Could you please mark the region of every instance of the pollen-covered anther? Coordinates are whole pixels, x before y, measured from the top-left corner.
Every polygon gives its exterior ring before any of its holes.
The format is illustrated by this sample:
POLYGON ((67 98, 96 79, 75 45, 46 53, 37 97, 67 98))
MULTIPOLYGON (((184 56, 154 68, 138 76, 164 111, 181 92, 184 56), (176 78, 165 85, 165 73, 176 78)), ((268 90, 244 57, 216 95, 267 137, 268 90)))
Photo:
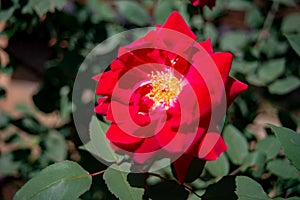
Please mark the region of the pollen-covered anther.
POLYGON ((182 82, 183 84, 182 78, 177 78, 174 74, 172 70, 168 69, 164 72, 162 71, 152 72, 147 76, 151 77, 150 83, 152 87, 152 90, 146 96, 150 99, 154 101, 153 107, 151 108, 155 109, 158 108, 162 108, 166 110, 170 108, 176 101, 178 96, 182 89, 183 85, 182 82))

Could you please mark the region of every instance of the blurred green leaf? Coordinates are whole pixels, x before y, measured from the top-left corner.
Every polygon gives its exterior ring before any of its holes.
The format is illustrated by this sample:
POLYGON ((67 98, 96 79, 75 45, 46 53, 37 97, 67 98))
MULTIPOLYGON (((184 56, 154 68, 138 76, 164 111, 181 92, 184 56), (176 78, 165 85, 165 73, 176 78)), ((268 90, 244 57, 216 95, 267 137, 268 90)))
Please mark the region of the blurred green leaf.
POLYGON ((258 68, 258 77, 264 81, 265 83, 269 83, 273 81, 277 78, 284 73, 285 69, 285 59, 281 58, 283 59, 274 59, 267 62, 262 65, 258 68))
POLYGON ((267 55, 268 58, 272 58, 276 56, 277 55, 281 55, 287 52, 288 46, 286 42, 285 41, 283 42, 279 41, 277 37, 276 36, 277 32, 274 31, 270 33, 271 35, 267 38, 263 40, 258 43, 258 47, 261 52, 267 55))
POLYGON ((108 168, 107 169, 104 174, 103 177, 107 185, 109 190, 117 197, 121 200, 141 200, 144 193, 144 189, 140 188, 131 187, 129 183, 127 181, 127 175, 129 174, 123 171, 127 171, 131 168, 130 167, 128 163, 124 163, 120 165, 119 166, 115 164, 114 164, 108 168))
POLYGON ((64 161, 51 165, 44 169, 37 175, 26 183, 15 195, 14 200, 24 200, 29 199, 33 200, 50 199, 62 200, 69 199, 76 199, 82 194, 90 188, 92 182, 92 178, 88 174, 81 166, 74 162, 70 161, 64 161))
POLYGON ((141 5, 134 1, 126 0, 122 0, 114 2, 116 5, 118 10, 121 14, 123 16, 130 22, 137 25, 142 26, 144 26, 148 24, 150 20, 150 17, 147 11, 141 5))
POLYGON ((163 24, 167 18, 173 10, 173 1, 171 1, 159 0, 156 4, 155 10, 154 11, 154 15, 156 23, 161 24, 163 24))
POLYGON ((8 154, 1 155, 0 160, 0 176, 9 176, 13 175, 18 172, 18 170, 21 164, 20 162, 15 162, 12 154, 8 153, 8 154))
POLYGON ((29 0, 27 4, 22 8, 22 13, 25 14, 32 14, 34 10, 40 17, 49 11, 54 13, 55 9, 61 10, 63 7, 67 2, 67 0, 42 0, 44 1, 38 0, 29 0))
POLYGON ((204 18, 210 21, 212 21, 219 17, 221 17, 224 13, 223 14, 224 10, 225 5, 226 7, 227 2, 225 3, 221 1, 216 1, 216 3, 213 9, 211 9, 207 6, 203 7, 203 14, 204 18))
POLYGON ((300 200, 300 197, 296 197, 286 198, 278 197, 273 199, 274 200, 300 200))
POLYGON ((60 132, 53 130, 51 130, 47 135, 44 141, 45 141, 45 147, 46 149, 43 155, 52 161, 57 162, 65 160, 67 156, 67 148, 66 141, 64 137, 60 132))
POLYGON ((256 145, 256 150, 265 154, 268 160, 275 157, 275 156, 279 154, 281 147, 281 146, 278 140, 273 136, 267 136, 267 137, 259 141, 258 142, 256 145))
POLYGON ((242 166, 242 171, 244 171, 249 168, 251 168, 252 173, 254 177, 261 177, 264 171, 264 168, 266 157, 264 154, 258 151, 256 151, 248 154, 246 158, 244 160, 242 166))
POLYGON ((295 165, 298 170, 300 171, 300 159, 299 155, 300 149, 300 136, 298 133, 286 128, 282 127, 278 127, 270 124, 269 126, 272 128, 275 133, 276 136, 280 142, 285 153, 288 158, 292 161, 293 165, 295 165))
POLYGON ((264 17, 258 8, 259 7, 254 6, 250 6, 252 7, 246 12, 245 20, 247 24, 251 27, 256 28, 260 27, 264 22, 264 17))
POLYGON ((257 68, 259 65, 257 61, 249 62, 245 61, 241 61, 233 60, 232 66, 232 70, 237 71, 235 72, 239 72, 243 74, 247 74, 254 73, 257 68))
POLYGON ((263 79, 262 79, 255 74, 253 73, 251 73, 247 75, 246 78, 249 83, 256 86, 264 86, 266 85, 263 79))
POLYGON ((296 89, 300 86, 300 80, 298 77, 292 76, 285 77, 287 78, 277 80, 268 86, 268 89, 271 94, 275 94, 280 95, 289 94, 287 93, 291 92, 296 89))
POLYGON ((1 10, 0 15, 0 22, 5 21, 7 21, 13 14, 17 7, 18 6, 13 6, 8 9, 6 10, 1 10))
POLYGON ((205 167, 209 172, 211 174, 216 177, 221 177, 227 175, 229 172, 229 163, 227 158, 225 154, 223 153, 217 160, 213 161, 207 161, 205 167))
POLYGON ((287 34, 285 35, 287 38, 289 43, 296 53, 300 56, 300 35, 298 34, 287 34))
POLYGON ((290 14, 285 17, 284 18, 281 25, 281 31, 284 33, 300 33, 300 13, 296 12, 290 14))
POLYGON ((104 2, 96 0, 91 0, 87 1, 87 7, 94 12, 92 14, 91 16, 92 20, 94 23, 98 23, 102 20, 109 21, 113 21, 115 18, 115 11, 108 5, 104 2))
POLYGON ((232 125, 228 125, 224 128, 223 135, 224 139, 228 147, 228 149, 226 152, 233 163, 237 165, 241 165, 243 162, 243 161, 248 154, 248 145, 247 141, 243 135, 237 128, 232 125))
POLYGON ((236 179, 236 193, 238 197, 238 200, 271 200, 264 191, 262 187, 256 182, 250 178, 243 176, 238 176, 236 179))
POLYGON ((94 116, 93 116, 90 123, 89 128, 91 141, 84 146, 85 148, 86 149, 92 153, 93 153, 98 156, 102 159, 107 162, 112 162, 116 163, 119 162, 122 157, 115 152, 111 147, 109 142, 106 137, 105 134, 108 128, 109 124, 103 123, 105 122, 100 121, 94 116))
POLYGON ((249 38, 245 32, 239 31, 231 31, 223 34, 220 41, 220 46, 222 50, 233 51, 233 52, 240 51, 245 47, 249 39, 249 38))
POLYGON ((284 5, 289 6, 295 6, 296 4, 294 0, 272 0, 273 2, 277 2, 284 5))
POLYGON ((211 23, 206 23, 204 27, 203 34, 204 34, 204 38, 210 38, 212 43, 212 44, 216 44, 218 37, 218 31, 216 27, 211 23))
POLYGON ((63 86, 60 90, 60 118, 64 120, 69 118, 72 112, 72 103, 69 99, 68 95, 70 91, 70 88, 67 86, 63 86))
POLYGON ((235 183, 235 177, 233 176, 224 176, 221 180, 214 184, 209 185, 204 194, 203 195, 202 200, 218 200, 222 199, 231 200, 236 200, 238 199, 236 194, 235 193, 236 186, 235 183))
POLYGON ((299 173, 295 167, 290 164, 286 161, 281 159, 277 159, 275 160, 269 161, 266 167, 266 169, 270 171, 271 173, 276 175, 284 179, 290 179, 297 178, 299 175, 299 173))
POLYGON ((0 112, 0 130, 3 129, 4 129, 10 125, 9 122, 10 124, 11 117, 7 114, 3 112, 0 112))
POLYGON ((250 7, 251 5, 251 3, 245 0, 230 0, 232 1, 228 1, 227 6, 228 9, 235 10, 243 11, 250 7))

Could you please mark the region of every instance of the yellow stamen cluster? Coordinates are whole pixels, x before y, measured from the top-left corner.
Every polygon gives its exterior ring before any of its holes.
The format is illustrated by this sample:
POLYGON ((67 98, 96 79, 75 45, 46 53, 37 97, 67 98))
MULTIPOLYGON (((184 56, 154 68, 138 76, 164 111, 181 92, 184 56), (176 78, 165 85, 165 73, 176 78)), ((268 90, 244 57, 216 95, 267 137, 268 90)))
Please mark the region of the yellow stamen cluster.
POLYGON ((152 89, 151 92, 146 95, 148 98, 154 101, 153 109, 157 108, 158 107, 164 108, 166 110, 170 108, 174 103, 176 101, 177 97, 180 92, 182 88, 182 79, 178 79, 178 78, 174 76, 173 72, 169 69, 167 69, 166 72, 158 71, 156 73, 152 72, 147 76, 151 77, 150 84, 152 85, 152 89))

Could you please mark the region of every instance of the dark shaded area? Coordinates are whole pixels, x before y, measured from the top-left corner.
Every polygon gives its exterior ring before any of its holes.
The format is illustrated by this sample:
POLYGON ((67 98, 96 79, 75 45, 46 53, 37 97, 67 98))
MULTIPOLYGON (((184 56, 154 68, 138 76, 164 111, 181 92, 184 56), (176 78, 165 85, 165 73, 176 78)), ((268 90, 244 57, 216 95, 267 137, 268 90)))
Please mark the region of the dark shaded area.
POLYGON ((189 194, 190 193, 186 190, 185 190, 183 186, 178 184, 177 182, 172 180, 167 180, 169 181, 165 181, 153 186, 150 186, 148 189, 148 194, 147 192, 148 197, 149 197, 154 200, 164 200, 168 199, 179 200, 184 200, 188 198, 189 194))
POLYGON ((222 199, 231 200, 237 200, 238 198, 236 194, 235 193, 236 186, 235 183, 235 176, 226 176, 222 178, 218 183, 210 185, 206 190, 206 191, 202 197, 202 200, 218 200, 222 199))

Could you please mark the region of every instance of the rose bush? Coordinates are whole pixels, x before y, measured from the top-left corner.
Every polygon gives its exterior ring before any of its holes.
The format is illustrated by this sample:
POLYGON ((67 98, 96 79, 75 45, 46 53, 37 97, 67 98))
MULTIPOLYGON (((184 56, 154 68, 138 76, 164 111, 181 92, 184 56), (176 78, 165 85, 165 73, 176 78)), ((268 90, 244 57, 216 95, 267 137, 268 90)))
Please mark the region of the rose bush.
POLYGON ((197 37, 191 30, 178 12, 173 12, 162 26, 158 26, 143 37, 129 45, 119 49, 118 58, 111 63, 110 70, 93 77, 98 83, 95 94, 100 96, 95 112, 101 115, 105 115, 107 120, 112 122, 106 136, 115 150, 129 155, 138 164, 151 163, 159 158, 166 157, 171 159, 179 182, 184 182, 188 168, 194 158, 205 160, 215 160, 227 148, 219 133, 218 124, 224 115, 227 108, 238 94, 246 89, 247 85, 229 76, 232 59, 232 54, 228 52, 214 52, 209 39, 203 42, 196 42, 197 37))
POLYGON ((195 6, 199 6, 204 7, 206 4, 211 10, 215 5, 216 1, 214 0, 190 0, 194 7, 195 6))

